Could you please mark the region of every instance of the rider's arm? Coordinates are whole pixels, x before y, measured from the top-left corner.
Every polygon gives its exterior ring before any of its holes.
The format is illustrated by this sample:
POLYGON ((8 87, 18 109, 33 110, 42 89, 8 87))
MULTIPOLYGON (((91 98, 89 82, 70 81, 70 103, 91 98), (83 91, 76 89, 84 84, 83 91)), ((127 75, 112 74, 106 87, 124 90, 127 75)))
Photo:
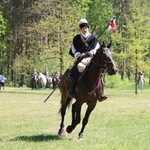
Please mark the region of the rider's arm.
POLYGON ((93 49, 88 52, 93 53, 93 55, 95 55, 97 50, 100 48, 100 43, 99 45, 98 41, 94 49, 93 49))
POLYGON ((74 46, 74 45, 73 43, 71 49, 72 47, 72 54, 73 52, 75 59, 78 55, 82 54, 76 50, 74 46))

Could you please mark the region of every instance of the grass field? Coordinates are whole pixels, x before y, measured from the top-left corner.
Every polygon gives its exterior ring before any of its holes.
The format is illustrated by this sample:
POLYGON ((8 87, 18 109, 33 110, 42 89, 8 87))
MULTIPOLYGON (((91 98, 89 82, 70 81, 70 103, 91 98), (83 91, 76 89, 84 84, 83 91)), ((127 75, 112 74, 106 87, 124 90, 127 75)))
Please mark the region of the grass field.
MULTIPOLYGON (((57 134, 59 129, 60 121, 60 114, 58 114, 60 106, 60 95, 59 90, 55 92, 46 103, 43 102, 50 92, 49 89, 43 90, 33 90, 25 88, 10 88, 6 87, 5 91, 0 91, 0 149, 3 150, 70 150, 117 150, 150 150, 150 90, 145 90, 137 95, 134 94, 134 91, 130 90, 105 89, 105 93, 109 98, 105 101, 97 104, 96 108, 95 108, 90 117, 89 122, 85 129, 84 136, 82 141, 77 141, 78 134, 82 125, 80 123, 73 132, 69 134, 67 138, 60 138, 57 134)), ((71 123, 71 109, 68 109, 66 116, 66 126, 71 123)), ((86 105, 84 105, 82 111, 82 119, 86 110, 86 105)))

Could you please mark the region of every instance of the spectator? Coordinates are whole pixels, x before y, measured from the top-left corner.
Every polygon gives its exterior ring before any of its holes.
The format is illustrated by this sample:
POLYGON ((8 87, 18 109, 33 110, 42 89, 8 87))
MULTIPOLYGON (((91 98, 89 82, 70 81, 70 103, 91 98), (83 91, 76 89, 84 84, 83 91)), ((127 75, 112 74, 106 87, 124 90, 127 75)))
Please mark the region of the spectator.
POLYGON ((36 89, 37 85, 38 78, 38 74, 36 70, 36 68, 34 68, 34 70, 32 74, 31 81, 31 87, 32 89, 36 89))
POLYGON ((4 74, 0 75, 0 91, 2 86, 4 91, 5 81, 8 79, 3 75, 4 74))

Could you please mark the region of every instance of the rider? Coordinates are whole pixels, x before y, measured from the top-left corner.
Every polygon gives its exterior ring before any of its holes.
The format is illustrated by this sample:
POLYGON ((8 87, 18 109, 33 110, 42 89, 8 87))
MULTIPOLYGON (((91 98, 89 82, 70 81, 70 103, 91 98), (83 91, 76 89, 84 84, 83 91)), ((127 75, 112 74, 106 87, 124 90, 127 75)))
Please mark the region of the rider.
POLYGON ((45 72, 44 74, 47 80, 48 83, 49 76, 48 67, 47 69, 46 67, 45 72))
POLYGON ((56 81, 58 84, 60 82, 59 73, 56 71, 53 76, 53 77, 56 81))
MULTIPOLYGON (((89 32, 89 26, 88 22, 85 18, 81 18, 78 24, 81 31, 81 33, 76 35, 73 39, 73 41, 72 45, 71 50, 74 56, 77 60, 76 62, 77 62, 72 71, 71 76, 73 76, 74 79, 72 85, 71 84, 71 89, 69 90, 68 95, 70 97, 72 97, 73 93, 75 89, 76 84, 78 76, 78 72, 82 73, 89 64, 92 58, 95 54, 97 50, 100 46, 100 45, 97 39, 94 35, 89 32)), ((99 99, 99 101, 103 101, 104 100, 108 98, 103 94, 102 94, 99 99)))

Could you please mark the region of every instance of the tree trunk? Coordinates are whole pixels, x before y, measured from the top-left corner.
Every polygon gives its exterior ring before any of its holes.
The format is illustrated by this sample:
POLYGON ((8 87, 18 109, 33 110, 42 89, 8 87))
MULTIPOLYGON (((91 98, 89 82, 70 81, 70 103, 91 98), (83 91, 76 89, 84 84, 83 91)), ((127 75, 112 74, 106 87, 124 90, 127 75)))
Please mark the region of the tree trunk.
POLYGON ((136 60, 134 61, 136 61, 135 72, 135 94, 138 95, 138 85, 137 80, 138 76, 137 78, 138 74, 138 70, 137 59, 138 59, 137 56, 137 48, 135 51, 136 56, 136 60))

